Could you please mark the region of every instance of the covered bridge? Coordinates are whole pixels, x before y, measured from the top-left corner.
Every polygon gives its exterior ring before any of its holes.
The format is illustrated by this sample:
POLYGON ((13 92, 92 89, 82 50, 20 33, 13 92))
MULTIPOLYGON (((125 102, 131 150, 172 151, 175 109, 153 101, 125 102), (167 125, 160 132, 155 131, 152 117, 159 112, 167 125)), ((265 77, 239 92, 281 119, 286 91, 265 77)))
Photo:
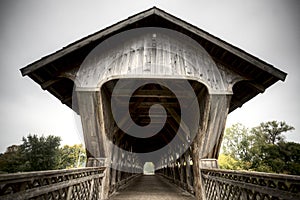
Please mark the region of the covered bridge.
POLYGON ((21 69, 22 76, 28 76, 38 84, 80 115, 88 157, 87 166, 105 166, 104 177, 102 181, 102 198, 108 197, 109 193, 115 190, 124 178, 142 172, 144 163, 149 162, 153 163, 157 172, 176 179, 182 187, 195 194, 199 200, 203 197, 203 187, 200 176, 200 167, 217 167, 216 160, 218 156, 227 115, 278 81, 285 81, 286 74, 273 66, 222 40, 180 19, 155 7, 135 15, 73 43, 56 52, 41 59, 21 69))

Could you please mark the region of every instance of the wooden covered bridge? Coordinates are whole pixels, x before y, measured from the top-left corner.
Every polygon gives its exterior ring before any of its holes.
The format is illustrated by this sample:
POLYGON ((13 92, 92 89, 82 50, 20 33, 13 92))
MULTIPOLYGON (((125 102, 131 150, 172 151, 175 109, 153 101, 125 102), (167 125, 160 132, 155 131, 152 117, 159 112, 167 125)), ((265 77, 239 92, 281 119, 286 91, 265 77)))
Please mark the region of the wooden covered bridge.
POLYGON ((0 199, 168 199, 299 199, 299 178, 291 176, 220 170, 217 163, 218 156, 227 115, 278 81, 285 81, 286 74, 269 64, 174 16, 154 7, 131 17, 76 42, 21 69, 22 76, 28 76, 42 87, 80 115, 87 154, 87 167, 79 169, 0 175, 0 199), (155 175, 142 175, 145 162, 152 163, 155 167, 155 175))

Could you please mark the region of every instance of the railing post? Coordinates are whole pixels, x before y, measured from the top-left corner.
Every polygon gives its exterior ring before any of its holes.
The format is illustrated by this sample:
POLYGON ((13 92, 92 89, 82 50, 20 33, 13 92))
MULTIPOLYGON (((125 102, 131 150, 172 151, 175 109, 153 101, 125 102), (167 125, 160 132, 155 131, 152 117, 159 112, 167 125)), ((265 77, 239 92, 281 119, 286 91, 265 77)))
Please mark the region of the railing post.
MULTIPOLYGON (((202 180, 203 188, 206 198, 209 198, 207 197, 208 193, 208 189, 206 188, 205 181, 202 177, 202 173, 201 169, 205 168, 208 169, 218 169, 218 163, 216 159, 201 159, 200 162, 200 175, 202 180)), ((214 188, 209 188, 211 192, 212 191, 214 191, 218 194, 213 198, 221 199, 220 190, 220 188, 218 184, 217 185, 216 183, 214 188)), ((212 185, 209 185, 209 187, 213 187, 212 185)))
POLYGON ((107 162, 108 162, 108 159, 106 158, 100 158, 104 161, 102 161, 104 164, 105 169, 103 173, 104 173, 104 176, 102 180, 101 194, 100 195, 101 199, 107 199, 109 195, 110 185, 110 167, 107 166, 109 166, 107 162))
POLYGON ((108 161, 110 161, 106 158, 89 158, 88 162, 91 167, 103 167, 105 168, 103 173, 104 175, 104 176, 101 181, 101 189, 99 190, 101 199, 107 199, 109 194, 110 184, 110 170, 108 161))
POLYGON ((195 196, 197 200, 206 200, 205 190, 201 174, 200 165, 200 160, 198 156, 197 151, 194 150, 193 155, 193 164, 194 180, 194 186, 195 196))

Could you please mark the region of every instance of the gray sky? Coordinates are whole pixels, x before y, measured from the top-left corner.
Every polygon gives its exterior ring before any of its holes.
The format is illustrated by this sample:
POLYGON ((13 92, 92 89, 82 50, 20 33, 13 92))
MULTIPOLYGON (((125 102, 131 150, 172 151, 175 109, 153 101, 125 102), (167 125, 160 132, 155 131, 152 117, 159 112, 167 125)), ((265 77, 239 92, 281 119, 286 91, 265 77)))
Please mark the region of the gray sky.
POLYGON ((260 123, 272 120, 285 121, 296 128, 296 130, 286 134, 288 140, 300 142, 300 126, 299 107, 300 97, 298 93, 300 84, 300 69, 299 65, 300 61, 300 1, 296 0, 263 0, 242 1, 238 0, 216 1, 182 1, 170 0, 156 1, 144 0, 132 1, 128 0, 110 1, 99 0, 91 1, 78 1, 74 0, 64 1, 39 1, 25 0, 6 1, 0 0, 0 130, 0 152, 4 151, 10 145, 20 143, 22 137, 30 133, 47 135, 51 134, 61 136, 64 144, 71 144, 83 142, 77 130, 73 112, 50 94, 42 90, 37 84, 27 77, 22 77, 19 69, 81 38, 104 28, 137 13, 145 10, 154 6, 158 7, 234 45, 288 73, 286 81, 276 83, 263 94, 259 95, 229 115, 227 126, 239 122, 248 127, 256 126, 260 123))

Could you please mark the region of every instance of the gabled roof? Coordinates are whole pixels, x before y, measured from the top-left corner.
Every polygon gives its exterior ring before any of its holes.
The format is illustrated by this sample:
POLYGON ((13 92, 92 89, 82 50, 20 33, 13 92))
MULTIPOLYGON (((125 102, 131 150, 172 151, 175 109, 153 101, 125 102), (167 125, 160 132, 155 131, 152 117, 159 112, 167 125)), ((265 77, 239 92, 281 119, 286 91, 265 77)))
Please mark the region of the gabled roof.
POLYGON ((67 71, 76 71, 87 55, 94 47, 107 38, 113 35, 126 30, 142 27, 161 27, 175 30, 187 35, 197 41, 200 45, 204 47, 216 63, 220 63, 229 70, 231 70, 240 75, 247 78, 249 81, 236 84, 233 89, 234 94, 231 101, 230 110, 231 111, 241 106, 246 102, 279 80, 284 81, 287 74, 269 64, 242 50, 202 30, 197 27, 186 22, 160 9, 154 7, 137 14, 106 28, 71 44, 58 51, 43 58, 21 69, 22 75, 25 76, 27 75, 40 85, 43 89, 47 90, 68 106, 72 108, 72 93, 74 74, 70 73, 66 74, 67 71))

